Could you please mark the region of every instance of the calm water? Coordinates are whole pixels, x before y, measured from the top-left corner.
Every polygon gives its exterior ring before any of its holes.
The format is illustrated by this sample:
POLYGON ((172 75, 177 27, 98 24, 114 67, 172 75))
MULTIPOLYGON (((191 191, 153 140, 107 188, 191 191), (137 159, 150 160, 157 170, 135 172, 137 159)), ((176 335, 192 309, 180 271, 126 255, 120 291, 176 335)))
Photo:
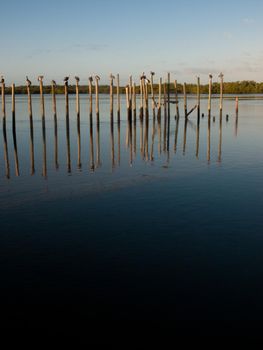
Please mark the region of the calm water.
MULTIPOLYGON (((136 123, 128 127, 124 99, 120 127, 115 114, 113 128, 110 123, 108 96, 101 96, 100 128, 97 128, 95 114, 91 131, 86 96, 81 96, 80 133, 78 129, 74 96, 70 97, 70 127, 67 134, 63 96, 58 98, 58 124, 56 138, 50 96, 45 96, 46 110, 46 126, 44 138, 39 110, 39 98, 33 95, 34 144, 30 135, 26 96, 18 96, 16 109, 16 146, 13 138, 9 97, 7 100, 6 138, 1 123, 0 164, 0 211, 1 313, 7 327, 46 327, 64 328, 89 324, 108 327, 134 322, 145 326, 166 327, 181 333, 198 332, 202 334, 215 334, 258 331, 262 325, 263 313, 263 234, 262 208, 263 200, 262 178, 263 174, 262 150, 263 146, 263 101, 252 100, 240 101, 238 121, 235 116, 234 101, 225 101, 221 127, 219 122, 218 100, 213 102, 210 129, 206 112, 207 102, 202 100, 202 110, 205 114, 197 128, 196 111, 185 124, 182 101, 180 105, 181 116, 178 123, 175 119, 175 105, 171 106, 170 122, 162 115, 160 124, 150 115, 149 125, 141 123, 137 113, 136 123)), ((196 103, 189 98, 189 109, 196 103)))

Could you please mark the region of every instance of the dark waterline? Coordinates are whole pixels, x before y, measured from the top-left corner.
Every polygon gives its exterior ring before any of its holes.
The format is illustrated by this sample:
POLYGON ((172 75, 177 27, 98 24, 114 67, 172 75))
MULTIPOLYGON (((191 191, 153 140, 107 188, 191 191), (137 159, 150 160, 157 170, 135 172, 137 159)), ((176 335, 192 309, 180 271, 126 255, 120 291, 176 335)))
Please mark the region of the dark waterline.
MULTIPOLYGON (((30 133, 26 99, 22 96, 17 98, 16 134, 14 139, 10 115, 1 131, 0 164, 0 215, 2 226, 0 240, 2 317, 7 327, 50 327, 66 329, 77 325, 83 327, 87 324, 109 327, 127 322, 167 328, 180 333, 197 332, 203 334, 231 334, 243 332, 258 332, 262 324, 262 287, 261 278, 263 270, 262 207, 262 121, 263 101, 241 101, 238 120, 235 115, 233 101, 225 101, 223 118, 220 123, 217 101, 212 106, 212 117, 209 124, 206 114, 197 127, 195 111, 186 123, 182 111, 180 121, 174 119, 175 107, 171 107, 170 124, 162 111, 161 123, 150 114, 149 126, 138 118, 129 125, 126 120, 124 101, 122 106, 121 123, 110 123, 107 97, 101 99, 101 123, 98 128, 95 115, 92 124, 89 118, 87 100, 81 96, 81 111, 79 123, 74 111, 74 99, 70 100, 69 120, 66 124, 63 98, 58 98, 57 129, 50 109, 50 97, 46 95, 46 116, 44 129, 39 114, 38 98, 33 98, 33 112, 34 134, 30 133), (230 117, 228 123, 224 115, 228 113, 230 117)), ((202 112, 206 112, 206 101, 202 101, 202 112)), ((7 97, 7 113, 10 102, 7 97)))

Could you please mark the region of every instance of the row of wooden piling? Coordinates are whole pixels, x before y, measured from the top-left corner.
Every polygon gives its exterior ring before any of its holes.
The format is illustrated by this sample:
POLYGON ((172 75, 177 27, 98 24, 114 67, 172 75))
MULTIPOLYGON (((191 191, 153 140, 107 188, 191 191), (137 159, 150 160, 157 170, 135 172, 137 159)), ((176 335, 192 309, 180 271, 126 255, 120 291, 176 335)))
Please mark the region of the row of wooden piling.
MULTIPOLYGON (((153 76, 154 77, 155 73, 151 71, 149 80, 144 73, 141 75, 139 88, 140 92, 140 117, 149 116, 149 93, 152 103, 152 112, 154 117, 157 107, 157 116, 160 115, 161 106, 167 109, 168 119, 170 116, 170 104, 175 103, 175 115, 179 117, 177 80, 174 81, 174 100, 171 100, 170 87, 170 73, 167 74, 167 80, 163 83, 162 78, 159 79, 159 93, 158 104, 155 100, 153 76)), ((131 118, 132 114, 136 115, 136 94, 137 86, 130 75, 129 82, 125 90, 126 95, 127 117, 131 118)), ((185 82, 183 85, 184 114, 186 119, 196 108, 198 118, 200 118, 200 78, 197 77, 196 105, 189 110, 187 102, 187 86, 185 82)), ((43 76, 38 77, 40 92, 40 109, 42 122, 45 123, 45 111, 43 87, 43 76)), ((99 122, 99 83, 100 77, 95 75, 95 103, 97 122, 99 122)), ((114 81, 115 77, 111 73, 110 78, 110 115, 113 119, 114 109, 114 81)), ((116 79, 117 110, 118 122, 120 119, 121 108, 120 97, 120 83, 119 74, 117 74, 116 79)), ((89 114, 93 114, 93 77, 89 77, 89 85, 88 89, 90 104, 89 114)), ((69 77, 64 77, 64 87, 66 115, 69 113, 68 81, 69 77)), ((30 88, 31 82, 27 77, 27 86, 28 104, 29 118, 32 119, 32 100, 30 88)), ((51 88, 53 111, 54 115, 57 115, 56 102, 56 82, 52 80, 51 88)), ((212 74, 209 75, 208 108, 208 116, 211 117, 212 82, 212 74)), ((4 119, 6 117, 5 82, 2 76, 2 114, 4 119)), ((79 78, 75 76, 76 82, 76 111, 78 117, 80 113, 79 82, 79 78)), ((220 95, 219 110, 223 111, 223 74, 220 73, 220 95)), ((15 83, 11 85, 12 96, 12 114, 15 115, 15 83)), ((236 98, 236 113, 238 113, 238 98, 236 98)))

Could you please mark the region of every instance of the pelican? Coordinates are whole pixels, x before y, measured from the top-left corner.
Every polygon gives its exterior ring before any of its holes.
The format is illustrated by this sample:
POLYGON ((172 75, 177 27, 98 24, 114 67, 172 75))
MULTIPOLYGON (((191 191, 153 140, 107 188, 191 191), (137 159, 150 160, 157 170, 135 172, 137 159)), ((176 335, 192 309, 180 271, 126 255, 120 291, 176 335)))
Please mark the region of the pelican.
POLYGON ((152 76, 156 75, 155 74, 155 72, 151 71, 150 74, 152 76))
POLYGON ((212 76, 213 77, 211 73, 209 75, 210 80, 211 78, 212 80, 212 76))
POLYGON ((67 77, 64 77, 63 81, 64 79, 64 82, 68 82, 69 78, 69 76, 65 76, 67 77))
POLYGON ((3 76, 2 74, 1 77, 1 82, 2 84, 6 81, 5 80, 3 76))
POLYGON ((140 78, 142 80, 146 79, 146 76, 144 72, 143 72, 140 78))
POLYGON ((91 84, 93 81, 93 77, 91 75, 88 79, 90 82, 91 84))
POLYGON ((38 81, 42 81, 44 77, 45 76, 40 75, 39 77, 38 75, 38 81))
POLYGON ((28 77, 29 76, 26 76, 26 80, 27 86, 31 86, 32 83, 31 82, 28 77))
POLYGON ((80 80, 81 79, 77 76, 75 76, 75 79, 78 83, 80 80))

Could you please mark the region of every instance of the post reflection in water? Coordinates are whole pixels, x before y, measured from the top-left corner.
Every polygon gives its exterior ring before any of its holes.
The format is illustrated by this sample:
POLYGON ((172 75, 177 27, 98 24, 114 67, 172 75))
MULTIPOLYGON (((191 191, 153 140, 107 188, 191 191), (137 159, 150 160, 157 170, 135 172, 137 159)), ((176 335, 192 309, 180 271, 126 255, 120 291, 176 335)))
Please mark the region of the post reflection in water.
POLYGON ((91 112, 90 114, 90 119, 89 117, 90 123, 90 129, 89 127, 90 131, 90 167, 91 171, 94 171, 95 167, 94 162, 94 151, 93 134, 93 117, 91 112))
POLYGON ((115 166, 115 155, 114 138, 114 127, 113 118, 111 114, 110 129, 110 134, 111 150, 111 158, 112 170, 115 166))
POLYGON ((12 128, 13 140, 14 152, 15 166, 15 170, 16 176, 19 176, 20 174, 19 169, 19 165, 18 152, 17 145, 16 128, 16 119, 15 112, 13 109, 12 114, 12 128))
POLYGON ((77 134, 78 150, 78 158, 77 165, 78 169, 81 169, 82 164, 81 163, 81 137, 80 120, 80 115, 81 114, 77 113, 77 134))
POLYGON ((211 136, 211 117, 209 113, 208 118, 208 123, 207 138, 207 161, 209 164, 210 160, 210 150, 211 138, 210 140, 211 136))
MULTIPOLYGON (((180 120, 179 116, 176 117, 174 122, 168 116, 164 117, 162 122, 160 113, 149 116, 146 111, 144 117, 139 119, 138 126, 134 116, 127 119, 126 128, 121 129, 121 121, 117 120, 117 137, 115 134, 113 117, 109 123, 100 124, 96 122, 96 132, 93 131, 93 116, 89 114, 89 155, 87 155, 90 170, 92 171, 101 166, 101 150, 100 127, 106 128, 109 133, 110 148, 109 153, 111 164, 111 168, 115 170, 116 164, 120 166, 122 139, 124 135, 123 143, 129 153, 127 153, 129 165, 133 164, 138 155, 143 162, 154 161, 159 157, 165 157, 165 162, 170 163, 170 133, 174 134, 174 153, 176 153, 178 148, 178 142, 180 131, 182 135, 182 155, 186 155, 187 141, 191 141, 190 136, 194 137, 195 148, 194 153, 196 159, 200 158, 200 146, 204 144, 206 148, 204 156, 209 164, 211 160, 211 127, 211 118, 208 115, 207 126, 202 139, 200 135, 202 125, 205 125, 206 121, 202 122, 199 118, 192 120, 185 117, 184 124, 180 130, 180 120), (140 153, 136 156, 136 142, 137 126, 139 134, 140 153), (194 133, 189 133, 189 128, 194 130, 194 133), (116 143, 115 147, 115 138, 117 138, 116 143)), ((37 144, 42 150, 42 176, 47 178, 47 146, 46 123, 45 118, 41 118, 42 143, 37 144)), ((5 170, 5 174, 8 179, 11 176, 8 143, 8 125, 3 117, 3 138, 5 170)), ((15 173, 16 177, 20 175, 20 166, 17 139, 17 130, 15 120, 15 115, 13 115, 12 122, 12 130, 14 153, 15 173)), ((72 164, 70 144, 71 140, 69 114, 66 114, 66 133, 64 137, 66 142, 67 172, 72 173, 72 164)), ((216 139, 216 159, 219 164, 222 160, 222 145, 223 123, 222 113, 220 112, 218 128, 218 140, 216 139)), ((85 127, 77 116, 77 131, 76 135, 78 148, 75 156, 76 160, 77 169, 82 169, 81 148, 81 127, 85 127)), ((31 174, 35 174, 34 157, 34 138, 33 119, 31 115, 30 120, 30 148, 31 174)), ((55 168, 59 169, 58 154, 58 122, 56 114, 54 116, 54 152, 55 168)), ((235 136, 238 130, 236 126, 237 120, 234 120, 235 136)))
POLYGON ((9 180, 10 177, 10 165, 9 161, 8 146, 7 136, 6 125, 6 119, 4 116, 3 121, 3 132, 4 150, 4 156, 5 162, 6 176, 9 180))

